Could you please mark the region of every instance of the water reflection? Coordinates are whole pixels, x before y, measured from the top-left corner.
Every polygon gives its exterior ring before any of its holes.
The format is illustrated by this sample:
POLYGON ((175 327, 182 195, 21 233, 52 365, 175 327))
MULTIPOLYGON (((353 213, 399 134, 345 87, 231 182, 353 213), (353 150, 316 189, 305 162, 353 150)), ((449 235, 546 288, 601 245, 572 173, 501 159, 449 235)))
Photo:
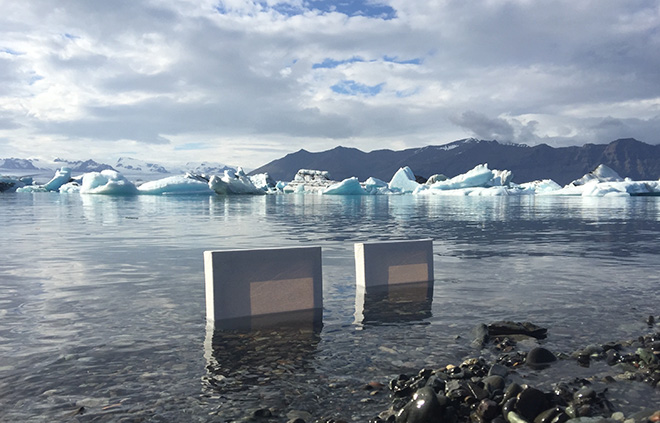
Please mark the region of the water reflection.
POLYGON ((367 289, 358 285, 356 290, 355 307, 355 322, 364 325, 374 325, 394 323, 404 323, 420 321, 432 317, 432 307, 434 283, 431 281, 403 284, 384 285, 367 289))
MULTIPOLYGON (((308 409, 317 399, 311 390, 318 381, 316 373, 315 358, 321 337, 321 326, 310 326, 307 320, 301 325, 289 321, 287 325, 280 325, 276 328, 270 324, 265 324, 261 329, 243 330, 231 330, 219 328, 212 323, 208 323, 204 347, 204 355, 206 362, 206 373, 202 378, 204 389, 210 397, 220 399, 216 413, 226 418, 245 416, 248 410, 271 408, 282 410, 295 408, 308 409), (300 390, 310 384, 310 390, 300 390)), ((251 326, 255 328, 264 323, 255 321, 251 326)))

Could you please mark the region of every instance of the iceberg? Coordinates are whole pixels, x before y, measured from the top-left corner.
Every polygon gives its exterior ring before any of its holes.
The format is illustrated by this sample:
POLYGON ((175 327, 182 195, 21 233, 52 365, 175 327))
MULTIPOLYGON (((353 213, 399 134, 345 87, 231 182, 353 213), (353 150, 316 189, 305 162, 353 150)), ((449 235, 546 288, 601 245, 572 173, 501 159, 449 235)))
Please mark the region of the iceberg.
POLYGON ((48 191, 57 191, 61 186, 70 181, 71 177, 71 169, 67 167, 62 167, 61 169, 57 170, 55 176, 48 182, 44 185, 44 189, 48 191))
POLYGON ((122 175, 118 172, 113 170, 104 170, 100 172, 93 172, 85 173, 82 178, 82 183, 79 192, 82 194, 94 194, 117 195, 130 195, 137 194, 138 190, 133 183, 129 181, 122 175))
POLYGON ((366 195, 367 191, 363 188, 359 182, 357 177, 351 177, 353 178, 348 178, 338 183, 333 184, 322 191, 322 194, 327 195, 366 195))
POLYGON ((242 168, 239 167, 235 172, 233 169, 228 169, 224 171, 224 175, 221 177, 214 175, 209 180, 208 185, 212 190, 221 195, 236 194, 265 194, 265 192, 254 185, 244 172, 242 168))
POLYGON ((259 189, 263 191, 267 192, 276 188, 277 182, 272 179, 268 173, 262 173, 260 174, 252 175, 248 177, 254 186, 259 189))
POLYGON ((144 183, 137 188, 140 194, 155 195, 178 195, 201 194, 209 195, 211 194, 215 194, 215 191, 211 189, 208 183, 199 179, 195 179, 187 175, 185 176, 178 175, 144 183))
POLYGON ((22 177, 6 176, 0 175, 0 192, 15 192, 16 190, 26 186, 31 186, 33 183, 32 177, 22 177))
POLYGON ((424 188, 433 191, 452 190, 464 188, 481 187, 485 187, 492 182, 494 176, 494 172, 488 169, 488 164, 480 164, 468 172, 446 180, 436 182, 430 185, 424 185, 424 188))
POLYGON ((615 171, 604 164, 600 164, 596 169, 586 174, 582 177, 573 181, 568 185, 573 186, 581 186, 593 181, 600 182, 621 182, 625 180, 615 171))
POLYGON ((416 180, 415 176, 411 169, 407 166, 406 166, 399 169, 394 175, 388 185, 389 189, 395 192, 406 193, 411 193, 415 191, 420 185, 416 180))
POLYGON ((518 191, 525 194, 538 194, 545 193, 562 189, 561 186, 551 179, 546 179, 542 180, 538 180, 521 184, 513 184, 513 187, 518 191))

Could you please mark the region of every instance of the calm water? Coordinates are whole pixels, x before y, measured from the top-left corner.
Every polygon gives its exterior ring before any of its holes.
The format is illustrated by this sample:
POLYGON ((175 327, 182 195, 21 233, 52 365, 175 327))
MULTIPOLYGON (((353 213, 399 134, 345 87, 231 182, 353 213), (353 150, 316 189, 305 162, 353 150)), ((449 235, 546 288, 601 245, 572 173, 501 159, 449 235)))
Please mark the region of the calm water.
MULTIPOLYGON (((231 421, 264 406, 279 409, 282 422, 289 410, 303 410, 315 417, 339 417, 362 422, 388 407, 387 394, 371 396, 361 387, 370 380, 385 382, 392 376, 426 366, 437 367, 480 354, 469 346, 474 325, 501 319, 528 320, 549 328, 548 349, 569 353, 588 344, 634 338, 649 331, 643 320, 650 314, 658 315, 660 272, 660 198, 553 198, 531 197, 468 198, 271 196, 259 197, 116 197, 46 194, 2 194, 0 200, 2 219, 0 258, 0 421, 231 421), (205 327, 203 250, 313 245, 323 246, 324 320, 321 332, 289 332, 215 333, 205 327), (395 299, 370 298, 364 320, 355 318, 354 241, 434 238, 435 280, 431 298, 401 306, 395 299)), ((622 399, 614 404, 626 412, 660 402, 659 392, 621 382, 609 391, 622 399)), ((583 369, 567 361, 546 372, 524 375, 531 384, 543 385, 554 373, 609 372, 606 366, 583 369)))

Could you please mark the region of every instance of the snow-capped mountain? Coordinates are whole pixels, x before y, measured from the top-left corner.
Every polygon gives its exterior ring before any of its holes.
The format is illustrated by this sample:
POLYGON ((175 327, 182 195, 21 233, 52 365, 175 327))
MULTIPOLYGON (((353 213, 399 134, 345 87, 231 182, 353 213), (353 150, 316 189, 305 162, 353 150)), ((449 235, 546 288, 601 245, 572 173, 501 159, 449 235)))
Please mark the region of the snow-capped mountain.
POLYGON ((168 174, 172 173, 162 165, 155 163, 148 162, 128 157, 120 157, 117 161, 114 167, 117 171, 122 172, 127 171, 135 173, 140 172, 145 173, 168 174))
POLYGON ((0 159, 0 169, 17 170, 39 170, 39 168, 34 165, 32 160, 28 159, 12 158, 5 159, 0 159))
POLYGON ((104 170, 114 170, 113 166, 103 163, 99 163, 95 161, 90 159, 83 161, 71 161, 59 158, 57 158, 53 160, 56 168, 65 167, 70 168, 72 172, 86 173, 87 172, 100 172, 104 170))
POLYGON ((187 162, 183 168, 183 172, 189 172, 194 173, 214 175, 222 175, 225 170, 236 169, 235 167, 229 166, 222 163, 214 162, 187 162))

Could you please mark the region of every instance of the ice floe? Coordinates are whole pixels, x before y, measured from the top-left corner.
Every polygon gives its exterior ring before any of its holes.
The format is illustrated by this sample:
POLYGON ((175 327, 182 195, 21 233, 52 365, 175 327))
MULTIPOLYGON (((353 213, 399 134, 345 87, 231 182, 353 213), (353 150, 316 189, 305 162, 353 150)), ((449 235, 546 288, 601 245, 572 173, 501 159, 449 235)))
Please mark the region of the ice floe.
POLYGON ((64 167, 56 171, 55 176, 44 185, 35 184, 30 177, 0 176, 0 192, 49 192, 118 195, 189 195, 193 194, 212 195, 239 195, 288 194, 297 193, 327 195, 410 195, 433 196, 494 196, 527 195, 609 197, 618 196, 660 196, 660 181, 635 181, 622 177, 609 167, 602 165, 563 187, 549 179, 514 184, 512 172, 505 170, 489 169, 488 164, 480 164, 465 173, 449 178, 441 174, 432 175, 425 183, 420 183, 409 166, 400 168, 388 182, 372 177, 361 183, 356 177, 347 178, 342 181, 333 181, 327 171, 304 169, 299 170, 291 182, 275 181, 266 174, 247 176, 242 168, 225 170, 222 175, 213 175, 190 173, 184 175, 170 176, 137 186, 114 169, 86 173, 72 177, 70 168, 64 167))

